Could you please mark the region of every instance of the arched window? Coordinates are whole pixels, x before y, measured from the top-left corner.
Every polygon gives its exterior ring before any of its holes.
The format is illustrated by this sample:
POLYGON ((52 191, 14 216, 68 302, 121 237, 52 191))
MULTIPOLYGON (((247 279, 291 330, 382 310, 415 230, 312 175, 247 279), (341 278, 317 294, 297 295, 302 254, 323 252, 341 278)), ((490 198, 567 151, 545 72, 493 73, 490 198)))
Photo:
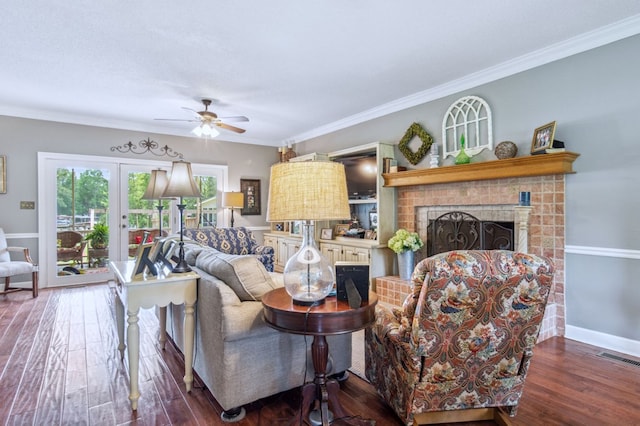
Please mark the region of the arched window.
POLYGON ((493 150, 492 121, 491 111, 488 104, 482 99, 476 96, 467 96, 458 100, 449 107, 444 117, 442 127, 443 153, 443 159, 449 155, 455 156, 459 153, 461 136, 464 134, 465 142, 465 152, 470 155, 474 155, 486 148, 493 150))

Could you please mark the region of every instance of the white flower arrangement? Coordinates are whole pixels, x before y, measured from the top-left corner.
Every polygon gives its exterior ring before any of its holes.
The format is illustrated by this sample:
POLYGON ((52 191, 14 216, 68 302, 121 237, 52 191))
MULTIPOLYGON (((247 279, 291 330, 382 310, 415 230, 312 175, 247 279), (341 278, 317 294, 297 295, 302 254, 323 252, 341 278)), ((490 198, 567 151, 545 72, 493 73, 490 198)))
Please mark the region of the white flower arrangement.
POLYGON ((402 253, 408 251, 415 251, 421 248, 424 244, 421 240, 419 236, 416 232, 409 232, 405 229, 398 229, 395 234, 388 242, 388 247, 396 253, 402 253))

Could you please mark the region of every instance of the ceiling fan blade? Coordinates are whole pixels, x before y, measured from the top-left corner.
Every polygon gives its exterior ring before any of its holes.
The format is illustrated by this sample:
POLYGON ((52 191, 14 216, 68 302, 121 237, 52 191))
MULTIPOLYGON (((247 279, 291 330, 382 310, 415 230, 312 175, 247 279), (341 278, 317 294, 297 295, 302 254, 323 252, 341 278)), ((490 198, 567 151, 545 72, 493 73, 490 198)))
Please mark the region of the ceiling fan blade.
POLYGON ((216 125, 225 129, 239 133, 244 133, 245 131, 245 129, 243 129, 233 126, 220 122, 217 122, 216 125))
POLYGON ((243 116, 230 116, 228 117, 219 117, 219 119, 225 121, 230 122, 228 121, 235 122, 248 122, 249 120, 247 117, 243 116))
POLYGON ((160 118, 156 118, 153 120, 160 121, 172 121, 191 122, 199 122, 202 120, 196 119, 170 119, 160 118))
POLYGON ((180 107, 183 109, 190 111, 194 113, 199 114, 198 111, 195 110, 191 108, 187 107, 180 107))

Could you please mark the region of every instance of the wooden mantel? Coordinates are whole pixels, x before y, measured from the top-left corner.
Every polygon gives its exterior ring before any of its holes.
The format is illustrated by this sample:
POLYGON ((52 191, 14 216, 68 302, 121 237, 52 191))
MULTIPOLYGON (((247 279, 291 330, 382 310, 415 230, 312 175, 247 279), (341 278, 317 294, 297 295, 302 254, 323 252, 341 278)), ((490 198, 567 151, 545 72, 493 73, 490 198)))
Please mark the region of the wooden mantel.
POLYGON ((575 173, 572 166, 579 154, 571 152, 563 152, 559 153, 535 155, 498 160, 425 169, 413 170, 383 174, 384 187, 394 187, 470 181, 559 174, 570 174, 575 173))

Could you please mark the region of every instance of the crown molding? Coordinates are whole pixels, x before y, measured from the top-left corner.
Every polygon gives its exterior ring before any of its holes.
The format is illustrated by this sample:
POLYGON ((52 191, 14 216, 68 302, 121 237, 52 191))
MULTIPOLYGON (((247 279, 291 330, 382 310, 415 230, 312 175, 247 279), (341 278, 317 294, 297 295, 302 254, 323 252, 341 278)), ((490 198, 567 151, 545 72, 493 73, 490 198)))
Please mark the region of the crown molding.
POLYGON ((295 143, 321 136, 374 119, 419 105, 488 83, 543 65, 603 46, 635 35, 640 34, 640 14, 600 28, 538 50, 446 83, 381 105, 362 112, 294 136, 286 141, 295 143))

